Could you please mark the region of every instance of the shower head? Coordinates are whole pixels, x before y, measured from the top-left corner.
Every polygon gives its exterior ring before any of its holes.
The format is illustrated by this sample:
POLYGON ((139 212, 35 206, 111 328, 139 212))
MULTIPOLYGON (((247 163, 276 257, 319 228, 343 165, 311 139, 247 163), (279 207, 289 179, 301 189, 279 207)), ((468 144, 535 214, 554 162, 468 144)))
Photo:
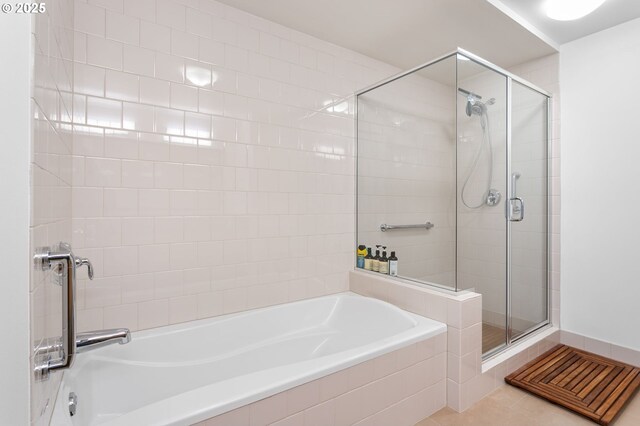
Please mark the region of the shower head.
POLYGON ((468 95, 465 109, 466 115, 470 117, 473 115, 482 115, 486 110, 486 105, 482 102, 473 96, 472 95, 468 95))
POLYGON ((458 88, 458 92, 463 96, 465 96, 467 101, 465 109, 466 115, 470 117, 473 115, 477 115, 480 116, 484 113, 486 113, 486 105, 493 105, 495 102, 495 98, 491 98, 485 102, 481 102, 482 96, 476 94, 470 91, 466 90, 462 88, 458 88))
POLYGON ((467 97, 467 101, 465 109, 466 115, 470 117, 474 115, 482 116, 481 115, 486 113, 487 105, 493 105, 495 102, 495 98, 490 98, 488 101, 484 102, 481 101, 470 94, 467 97))

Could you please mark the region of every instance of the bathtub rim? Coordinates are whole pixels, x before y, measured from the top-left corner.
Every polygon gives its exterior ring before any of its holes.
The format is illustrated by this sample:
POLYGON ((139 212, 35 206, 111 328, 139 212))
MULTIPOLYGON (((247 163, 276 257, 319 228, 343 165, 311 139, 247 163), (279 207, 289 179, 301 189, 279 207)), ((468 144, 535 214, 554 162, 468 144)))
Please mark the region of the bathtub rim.
MULTIPOLYGON (((212 418, 322 378, 416 343, 446 333, 447 329, 446 324, 404 310, 386 301, 348 291, 293 302, 213 317, 134 332, 132 338, 150 338, 205 326, 211 323, 217 323, 267 310, 276 309, 282 305, 312 303, 320 299, 351 297, 368 299, 409 319, 414 324, 411 328, 371 343, 322 357, 258 371, 200 387, 148 404, 102 423, 106 426, 124 426, 136 424, 188 425, 212 418), (229 399, 228 387, 244 390, 243 394, 233 393, 234 397, 229 399)), ((72 425, 68 414, 63 411, 66 406, 65 396, 72 390, 68 383, 68 372, 64 373, 55 403, 51 425, 72 425), (61 422, 60 409, 67 422, 61 422)), ((77 364, 79 368, 92 359, 90 352, 77 364)), ((97 351, 94 356, 100 357, 97 351)))

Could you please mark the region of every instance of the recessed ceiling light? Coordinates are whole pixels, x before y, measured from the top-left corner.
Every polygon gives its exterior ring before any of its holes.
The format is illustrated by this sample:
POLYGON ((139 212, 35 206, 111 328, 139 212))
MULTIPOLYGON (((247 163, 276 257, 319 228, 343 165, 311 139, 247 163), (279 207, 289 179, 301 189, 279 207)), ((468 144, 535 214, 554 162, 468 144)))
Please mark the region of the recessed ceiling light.
POLYGON ((579 19, 591 13, 603 4, 607 0, 547 0, 544 5, 544 9, 548 17, 555 20, 566 21, 579 19))

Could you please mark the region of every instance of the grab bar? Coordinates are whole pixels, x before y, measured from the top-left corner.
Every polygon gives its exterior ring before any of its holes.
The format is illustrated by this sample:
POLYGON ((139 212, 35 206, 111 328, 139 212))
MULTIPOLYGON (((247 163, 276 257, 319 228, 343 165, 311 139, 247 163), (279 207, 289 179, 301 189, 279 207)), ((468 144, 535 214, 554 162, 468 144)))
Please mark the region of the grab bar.
POLYGON ((62 293, 62 335, 59 345, 44 346, 38 349, 35 370, 36 377, 40 380, 47 380, 50 372, 61 369, 66 369, 72 366, 77 349, 76 338, 75 305, 76 281, 76 267, 85 265, 89 268, 89 278, 93 279, 93 269, 89 260, 84 258, 76 258, 73 253, 69 244, 61 242, 57 246, 38 249, 34 257, 35 268, 44 271, 52 270, 61 279, 62 293), (51 358, 51 352, 57 352, 60 356, 55 359, 51 358))
POLYGON ((382 232, 386 232, 388 230, 399 229, 403 229, 422 228, 427 229, 427 230, 432 228, 435 226, 431 222, 427 222, 423 224, 400 225, 394 225, 382 224, 380 225, 380 229, 382 232))

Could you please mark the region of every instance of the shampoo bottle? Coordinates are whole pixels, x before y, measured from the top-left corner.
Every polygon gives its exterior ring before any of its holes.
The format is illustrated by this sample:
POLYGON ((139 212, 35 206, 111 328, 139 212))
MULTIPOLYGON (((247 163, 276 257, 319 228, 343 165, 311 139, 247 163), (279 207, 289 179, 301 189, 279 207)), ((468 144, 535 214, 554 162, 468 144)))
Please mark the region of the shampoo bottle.
POLYGON ((380 256, 380 251, 376 249, 376 253, 372 261, 372 271, 377 272, 379 272, 380 262, 379 264, 380 256))
POLYGON ((398 272, 398 259, 395 254, 395 251, 391 251, 391 255, 389 258, 389 275, 393 276, 397 276, 398 272))
POLYGON ((359 245, 357 249, 357 267, 360 268, 364 268, 365 258, 367 251, 366 246, 362 245, 359 245))
POLYGON ((379 261, 379 272, 382 274, 388 274, 389 272, 389 262, 386 253, 386 251, 383 251, 379 261))
POLYGON ((364 259, 364 269, 367 270, 371 271, 372 269, 373 256, 372 255, 372 250, 369 246, 369 248, 367 248, 367 254, 364 259))

